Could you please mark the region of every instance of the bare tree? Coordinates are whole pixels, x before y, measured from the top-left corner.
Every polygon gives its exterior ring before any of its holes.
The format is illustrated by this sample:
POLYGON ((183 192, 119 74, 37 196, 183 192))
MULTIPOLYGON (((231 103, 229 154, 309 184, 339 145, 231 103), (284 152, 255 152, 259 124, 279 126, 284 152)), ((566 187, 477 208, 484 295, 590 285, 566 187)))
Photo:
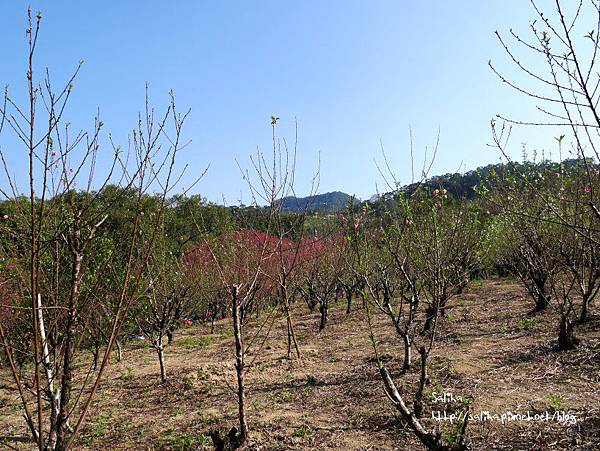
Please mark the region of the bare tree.
POLYGON ((152 187, 158 187, 161 207, 172 186, 175 157, 182 147, 180 130, 186 118, 177 113, 173 97, 163 117, 156 119, 147 99, 144 119, 140 118, 130 149, 125 153, 115 146, 105 174, 98 178, 96 168, 103 124, 97 117, 91 132, 72 133, 64 115, 79 66, 60 90, 54 91, 48 70, 40 85, 34 75, 34 59, 42 15, 29 12, 28 41, 29 45, 27 81, 28 108, 21 108, 6 90, 0 112, 0 133, 8 126, 26 151, 28 164, 28 201, 25 209, 19 184, 13 177, 2 149, 0 153, 9 185, 2 193, 16 205, 20 231, 15 231, 15 241, 1 251, 12 262, 20 302, 14 309, 28 308, 31 315, 20 324, 29 340, 17 342, 12 325, 0 324, 0 335, 20 397, 29 431, 39 450, 65 450, 73 447, 106 367, 112 348, 133 301, 138 296, 140 275, 157 233, 156 225, 162 214, 162 206, 154 218, 144 217, 140 208, 134 212, 129 254, 124 266, 122 281, 106 333, 107 344, 97 372, 92 376, 93 366, 79 370, 74 364, 80 345, 93 328, 89 328, 92 295, 111 256, 93 260, 90 255, 98 244, 98 237, 113 206, 121 200, 118 196, 106 205, 99 200, 111 182, 135 189, 139 207, 142 194, 152 187), (33 363, 33 371, 23 371, 14 355, 33 363), (47 419, 44 407, 47 401, 51 407, 47 419), (32 387, 33 399, 27 395, 26 387, 32 387), (140 237, 142 228, 149 233, 140 237), (167 130, 171 120, 173 130, 167 130))
MULTIPOLYGON (((298 292, 303 282, 302 277, 298 270, 302 257, 306 255, 304 238, 306 217, 312 206, 310 201, 302 205, 298 205, 293 215, 286 215, 283 210, 285 198, 296 195, 295 184, 298 132, 296 122, 293 146, 289 148, 286 140, 277 137, 276 128, 279 118, 271 116, 272 138, 272 154, 269 160, 259 151, 251 160, 255 175, 254 182, 247 171, 244 174, 254 200, 266 204, 269 210, 270 224, 269 232, 277 239, 276 252, 270 268, 266 273, 277 287, 280 304, 286 317, 287 337, 287 358, 291 359, 293 350, 298 360, 302 357, 295 332, 291 308, 294 293, 298 292)), ((307 198, 311 199, 318 188, 319 173, 318 170, 312 178, 310 192, 307 198)))
MULTIPOLYGON (((597 69, 600 38, 600 5, 594 0, 579 0, 572 2, 555 0, 553 9, 544 10, 536 0, 529 0, 536 18, 529 22, 530 35, 524 36, 511 29, 507 35, 496 32, 499 41, 517 72, 526 78, 524 82, 514 81, 519 77, 506 75, 490 61, 489 65, 501 81, 533 101, 542 116, 540 120, 533 120, 497 115, 504 123, 500 129, 492 120, 494 144, 511 163, 507 150, 510 127, 505 124, 535 126, 558 127, 568 131, 572 140, 572 152, 586 168, 589 189, 586 195, 587 213, 600 218, 600 212, 597 201, 598 186, 594 181, 597 168, 588 157, 600 158, 598 140, 600 128, 600 113, 598 109, 600 76, 597 69), (546 71, 537 69, 532 60, 545 64, 546 71)), ((563 160, 562 145, 565 134, 556 138, 559 144, 559 159, 563 160)), ((556 215, 563 224, 568 225, 567 219, 556 215)), ((540 199, 547 200, 543 192, 539 192, 540 199)), ((587 236, 592 241, 598 245, 596 237, 587 236)), ((553 208, 551 202, 546 202, 547 206, 553 208)), ((558 214, 559 210, 553 209, 553 213, 558 214)))
POLYGON ((314 307, 318 305, 320 314, 319 331, 325 330, 329 317, 329 304, 335 298, 339 283, 339 278, 344 266, 343 244, 340 236, 335 236, 317 237, 305 241, 302 246, 304 268, 303 269, 305 281, 301 288, 302 295, 310 306, 314 303, 314 307))
POLYGON ((194 294, 194 290, 198 284, 194 277, 198 272, 193 271, 182 260, 167 251, 164 242, 159 244, 160 249, 155 249, 151 258, 148 262, 145 274, 147 281, 147 290, 136 303, 136 307, 132 312, 132 318, 139 329, 149 341, 157 353, 160 370, 160 376, 163 383, 167 381, 164 353, 165 344, 172 344, 174 331, 184 318, 191 311, 194 294))

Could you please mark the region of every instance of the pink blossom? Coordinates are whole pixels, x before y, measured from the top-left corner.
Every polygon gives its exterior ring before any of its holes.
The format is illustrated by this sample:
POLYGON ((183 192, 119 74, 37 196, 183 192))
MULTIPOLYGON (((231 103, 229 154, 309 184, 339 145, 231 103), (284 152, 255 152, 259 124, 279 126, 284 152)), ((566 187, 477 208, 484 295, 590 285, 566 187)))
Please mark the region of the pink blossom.
POLYGON ((446 195, 447 194, 447 190, 445 189, 443 189, 442 192, 443 195, 446 195))
POLYGON ((441 201, 437 201, 434 205, 435 208, 437 209, 441 208, 442 204, 441 201))
POLYGON ((586 193, 590 193, 591 191, 591 190, 590 186, 586 184, 584 188, 584 192, 586 193))
POLYGON ((354 224, 354 228, 357 229, 360 225, 361 221, 360 217, 357 217, 354 224))
POLYGON ((73 168, 70 168, 69 171, 71 173, 75 172, 74 171, 73 168))
POLYGON ((54 151, 52 152, 51 153, 51 157, 55 157, 56 156, 56 152, 54 151))
POLYGON ((433 192, 433 196, 435 197, 439 195, 440 191, 439 189, 435 189, 433 192))

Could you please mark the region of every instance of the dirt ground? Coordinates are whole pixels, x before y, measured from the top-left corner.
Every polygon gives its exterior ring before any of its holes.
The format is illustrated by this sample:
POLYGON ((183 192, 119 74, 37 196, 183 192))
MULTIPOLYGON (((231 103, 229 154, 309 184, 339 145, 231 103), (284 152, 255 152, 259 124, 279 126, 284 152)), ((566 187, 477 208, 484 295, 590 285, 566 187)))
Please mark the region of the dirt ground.
MULTIPOLYGON (((438 427, 451 438, 457 424, 430 418, 446 411, 446 419, 461 403, 441 393, 451 393, 453 398, 472 396, 471 413, 489 412, 488 420, 473 418, 468 429, 471 450, 585 450, 600 449, 600 317, 597 303, 592 309, 592 321, 576 330, 582 344, 574 351, 559 352, 555 349, 558 321, 553 311, 531 316, 531 303, 523 289, 509 280, 475 282, 465 293, 453 300, 448 316, 441 321, 438 342, 431 358, 431 382, 426 391, 425 423, 431 428, 438 427), (508 412, 531 417, 517 419, 508 412)), ((424 449, 400 420, 384 393, 371 346, 365 313, 357 301, 351 314, 346 315, 343 302, 333 307, 327 328, 319 334, 317 313, 312 314, 300 303, 293 310, 302 357, 301 361, 287 361, 285 320, 279 312, 272 320, 267 315, 251 322, 246 335, 248 344, 261 324, 265 323, 248 355, 247 400, 251 435, 246 449, 255 450, 419 450, 424 449), (261 351, 254 353, 271 328, 261 351)), ((165 350, 169 382, 160 385, 158 363, 154 351, 141 343, 126 345, 122 362, 110 364, 76 448, 81 450, 110 449, 212 449, 209 430, 228 429, 236 424, 237 405, 234 392, 233 341, 229 321, 223 321, 212 336, 205 325, 181 331, 172 345, 165 350)), ((384 360, 401 392, 410 400, 418 382, 418 368, 404 375, 399 372, 403 348, 388 318, 374 311, 374 330, 384 360)), ((27 434, 8 372, 0 370, 0 437, 0 448, 32 449, 32 444, 14 440, 27 434)))

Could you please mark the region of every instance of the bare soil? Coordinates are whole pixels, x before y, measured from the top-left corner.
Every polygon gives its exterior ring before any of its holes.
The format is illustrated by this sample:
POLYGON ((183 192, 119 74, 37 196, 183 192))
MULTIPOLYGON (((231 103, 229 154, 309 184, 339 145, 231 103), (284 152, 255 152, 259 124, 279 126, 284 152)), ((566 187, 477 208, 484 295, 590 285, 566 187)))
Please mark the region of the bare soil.
MULTIPOLYGON (((565 352, 556 351, 557 317, 553 311, 532 315, 532 304, 525 291, 509 279, 474 283, 465 293, 454 299, 446 318, 441 319, 437 344, 432 355, 424 421, 430 428, 438 427, 451 438, 457 424, 430 418, 434 415, 452 414, 462 403, 441 394, 450 392, 454 398, 472 396, 471 413, 490 412, 488 421, 472 420, 468 429, 471 450, 600 450, 600 317, 597 304, 592 307, 592 319, 575 333, 582 342, 577 349, 565 352), (543 420, 504 421, 509 412, 543 416, 543 420), (574 417, 574 421, 558 422, 558 410, 574 417)), ((261 329, 248 355, 247 400, 251 435, 246 448, 252 450, 419 450, 424 449, 401 421, 383 391, 371 345, 365 312, 357 300, 348 316, 342 301, 332 308, 327 329, 318 333, 318 313, 310 314, 304 305, 298 304, 293 311, 302 357, 301 361, 287 361, 285 320, 279 312, 252 320, 247 330, 247 343, 261 329)), ((237 405, 234 391, 233 342, 229 320, 223 320, 212 336, 205 325, 180 331, 173 345, 165 349, 168 383, 160 384, 157 358, 153 350, 139 342, 126 345, 122 362, 110 364, 76 448, 81 450, 110 449, 213 449, 208 433, 217 429, 226 430, 236 425, 237 405)), ((411 400, 418 381, 418 367, 404 375, 399 370, 404 349, 388 318, 373 310, 374 329, 382 357, 405 399, 411 400)), ((0 448, 32 449, 32 443, 17 441, 27 433, 8 371, 0 369, 0 448)), ((79 365, 89 365, 89 356, 83 356, 79 365)))

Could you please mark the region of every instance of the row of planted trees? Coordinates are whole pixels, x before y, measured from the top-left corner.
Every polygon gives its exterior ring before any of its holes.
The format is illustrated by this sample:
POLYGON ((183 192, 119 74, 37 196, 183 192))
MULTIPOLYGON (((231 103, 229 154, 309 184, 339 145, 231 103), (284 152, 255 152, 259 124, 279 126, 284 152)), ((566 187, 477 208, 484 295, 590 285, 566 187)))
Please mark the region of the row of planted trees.
MULTIPOLYGON (((314 330, 326 329, 331 302, 346 297, 346 311, 357 298, 369 322, 384 319, 397 334, 404 377, 416 377, 416 392, 401 395, 379 356, 377 337, 371 336, 387 395, 421 440, 433 449, 465 446, 466 422, 461 425, 456 442, 445 444, 440 433, 428 430, 423 419, 425 389, 429 381, 429 357, 439 335, 438 323, 452 307, 452 299, 466 288, 472 278, 498 273, 516 275, 531 296, 533 312, 556 311, 559 349, 576 346, 575 325, 588 319, 600 276, 595 240, 596 218, 589 213, 589 192, 598 181, 596 164, 575 161, 562 164, 514 164, 480 183, 478 200, 455 199, 444 189, 431 189, 425 181, 410 192, 400 190, 379 205, 355 207, 329 220, 329 226, 307 236, 304 213, 280 223, 281 210, 276 202, 261 210, 266 230, 242 229, 209 236, 192 214, 191 219, 202 239, 187 247, 169 238, 175 224, 167 197, 139 195, 140 189, 107 187, 100 194, 70 190, 47 200, 47 209, 61 208, 60 220, 71 213, 75 217, 65 230, 50 221, 44 230, 48 238, 40 263, 35 325, 31 321, 27 249, 17 224, 27 224, 27 216, 17 200, 4 205, 3 233, 13 238, 3 241, 2 315, 3 358, 22 394, 26 419, 33 437, 39 440, 38 430, 46 431, 45 449, 67 447, 75 429, 69 419, 86 407, 64 399, 91 399, 114 346, 127 334, 143 334, 156 350, 162 382, 168 377, 163 352, 184 318, 232 318, 240 426, 226 438, 215 435, 215 443, 239 446, 248 438, 245 374, 253 366, 245 361, 249 350, 258 355, 266 339, 246 336, 245 328, 252 319, 284 314, 288 340, 288 358, 301 358, 301 348, 294 331, 293 312, 305 302, 309 310, 320 312, 314 330), (46 425, 39 426, 37 407, 37 377, 40 381, 42 411, 51 406, 46 425), (84 374, 74 374, 74 361, 89 352, 92 358, 84 374), (37 333, 40 349, 37 371, 33 342, 37 333)), ((42 199, 35 198, 35 211, 42 208, 42 199)))
MULTIPOLYGON (((422 419, 425 387, 429 382, 428 358, 436 343, 439 322, 452 307, 452 299, 463 291, 474 277, 512 274, 521 281, 534 301, 532 311, 558 311, 557 332, 559 349, 568 349, 576 344, 573 332, 575 314, 584 322, 597 291, 598 274, 594 243, 589 236, 596 226, 584 200, 589 192, 588 183, 593 182, 581 162, 572 162, 565 166, 545 162, 541 164, 507 165, 504 172, 482 181, 478 188, 479 198, 474 201, 452 198, 445 189, 431 189, 425 182, 411 192, 397 191, 393 200, 372 209, 368 206, 354 208, 330 221, 330 227, 313 236, 293 242, 277 239, 274 235, 253 231, 237 232, 214 245, 206 244, 205 262, 216 261, 223 285, 228 290, 236 337, 236 369, 238 373, 242 443, 247 435, 247 422, 243 411, 245 354, 250 347, 244 344, 244 326, 250 317, 247 310, 279 308, 291 319, 290 303, 295 299, 305 301, 309 311, 319 311, 318 331, 327 328, 330 304, 341 296, 347 297, 347 312, 353 299, 359 299, 369 321, 385 318, 397 335, 404 351, 398 353, 406 377, 417 377, 417 388, 409 405, 399 393, 384 364, 378 360, 386 393, 422 441, 432 449, 461 448, 465 446, 466 421, 461 425, 452 444, 444 443, 441 433, 427 430, 422 419), (553 211, 548 196, 540 197, 541 185, 559 185, 561 209, 553 211), (534 264, 550 265, 546 274, 534 264), (418 360, 417 373, 410 371, 418 360)), ((299 358, 301 348, 295 339, 291 320, 288 324, 288 358, 292 353, 292 342, 299 358)), ((378 359, 377 338, 372 336, 374 350, 378 359)), ((268 213, 276 217, 277 209, 268 209, 268 213)))
MULTIPOLYGON (((437 324, 451 306, 452 298, 463 291, 473 278, 497 275, 511 275, 517 278, 532 298, 532 314, 555 314, 558 350, 567 350, 577 346, 576 325, 589 321, 591 307, 600 287, 599 248, 596 238, 600 223, 590 194, 598 189, 599 165, 589 160, 569 160, 561 163, 511 163, 504 166, 502 172, 483 179, 477 189, 479 195, 475 201, 451 199, 444 188, 432 190, 425 184, 410 192, 398 192, 394 201, 388 202, 382 213, 371 218, 365 209, 355 219, 348 240, 355 256, 354 269, 364 281, 368 319, 373 322, 374 311, 383 312, 404 344, 403 371, 408 375, 413 364, 413 348, 418 351, 420 369, 414 394, 400 393, 382 361, 378 361, 387 396, 423 443, 430 449, 462 449, 466 447, 467 414, 446 442, 439 431, 428 430, 422 420, 424 387, 428 384, 428 358, 436 342, 437 324)), ((371 336, 374 352, 379 360, 377 337, 371 336)))
POLYGON ((538 312, 550 309, 556 311, 560 316, 558 344, 561 349, 573 348, 578 343, 574 331, 576 324, 587 323, 590 315, 590 306, 600 287, 600 248, 597 240, 600 218, 593 213, 590 193, 599 188, 598 165, 586 160, 571 160, 565 163, 540 165, 527 164, 507 166, 505 174, 493 178, 480 187, 484 200, 490 209, 496 212, 491 227, 495 245, 493 255, 497 266, 514 274, 526 289, 533 301, 532 310, 538 312))
MULTIPOLYGON (((400 394, 384 364, 379 359, 377 337, 371 336, 387 394, 406 421, 425 444, 432 449, 460 449, 465 447, 467 421, 460 424, 452 443, 445 443, 442 434, 426 428, 427 420, 423 420, 425 387, 429 382, 429 357, 436 344, 439 322, 452 307, 452 299, 463 291, 473 278, 497 274, 511 274, 518 278, 532 298, 532 313, 551 310, 557 313, 558 349, 569 349, 577 344, 574 332, 575 322, 585 322, 598 289, 597 247, 593 239, 597 219, 590 213, 588 199, 591 183, 597 183, 597 165, 588 162, 572 161, 565 164, 552 163, 507 165, 502 173, 483 180, 478 188, 479 198, 473 201, 452 198, 445 189, 430 189, 425 182, 411 192, 397 191, 393 200, 380 205, 377 213, 366 206, 358 209, 352 208, 319 235, 280 247, 266 245, 260 248, 261 262, 255 262, 254 268, 261 267, 267 292, 275 278, 271 261, 294 257, 295 264, 287 277, 299 298, 305 300, 310 311, 319 308, 319 331, 326 328, 330 303, 341 295, 348 295, 348 309, 353 298, 359 298, 369 321, 386 318, 404 348, 399 354, 406 377, 417 377, 416 388, 410 403, 400 394), (417 373, 411 371, 417 360, 417 373)), ((271 293, 267 299, 289 311, 289 303, 271 293)))
MULTIPOLYGON (((347 240, 353 256, 353 269, 363 281, 366 312, 370 327, 378 312, 385 317, 403 345, 403 350, 397 357, 403 360, 402 369, 405 377, 416 377, 416 391, 412 394, 400 394, 379 354, 378 341, 371 327, 371 340, 387 396, 421 441, 431 449, 446 449, 441 434, 428 429, 423 422, 425 388, 429 381, 429 356, 436 343, 438 332, 438 322, 452 306, 452 299, 463 291, 473 276, 481 267, 486 243, 484 238, 485 216, 477 203, 452 199, 444 188, 432 190, 419 183, 412 192, 398 191, 393 200, 384 206, 383 214, 371 217, 367 209, 363 209, 352 222, 347 240), (415 364, 415 350, 419 355, 417 372, 410 371, 415 364)), ((464 447, 466 422, 452 447, 464 447)))

